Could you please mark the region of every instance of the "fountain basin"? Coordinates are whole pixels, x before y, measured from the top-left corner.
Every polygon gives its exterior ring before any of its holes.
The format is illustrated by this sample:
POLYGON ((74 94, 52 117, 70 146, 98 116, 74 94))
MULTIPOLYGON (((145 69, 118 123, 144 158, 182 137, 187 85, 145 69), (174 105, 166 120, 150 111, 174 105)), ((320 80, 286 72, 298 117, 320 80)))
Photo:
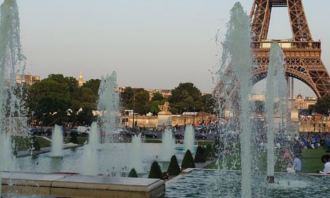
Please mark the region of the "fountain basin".
MULTIPOLYGON (((214 197, 241 197, 241 175, 240 171, 224 171, 200 169, 193 169, 171 180, 166 183, 166 198, 187 197, 191 198, 214 197)), ((265 176, 253 178, 252 191, 252 196, 260 198, 297 198, 306 197, 321 198, 329 196, 330 176, 326 176, 313 174, 295 174, 275 173, 275 184, 268 184, 265 176)))
MULTIPOLYGON (((83 159, 84 147, 79 147, 75 149, 67 149, 63 151, 63 158, 52 158, 49 153, 42 154, 34 157, 28 156, 16 159, 18 168, 14 170, 28 172, 32 172, 36 170, 43 173, 66 172, 81 172, 83 159)), ((135 168, 131 162, 132 161, 130 153, 132 150, 132 144, 128 143, 113 143, 111 144, 101 144, 100 148, 97 152, 98 156, 96 166, 99 174, 117 176, 121 176, 121 172, 128 173, 131 168, 135 168), (116 175, 111 174, 116 171, 116 175)), ((159 161, 164 172, 168 169, 166 165, 171 160, 164 161, 160 159, 161 148, 161 144, 153 143, 143 143, 141 146, 142 159, 141 160, 143 169, 141 173, 146 177, 151 165, 154 160, 159 161)), ((183 158, 184 152, 177 150, 175 152, 180 165, 183 158)))
POLYGON ((2 185, 3 193, 9 193, 13 192, 16 194, 25 196, 28 195, 36 195, 44 197, 74 197, 79 198, 88 197, 92 198, 94 197, 103 198, 111 197, 124 198, 128 197, 141 198, 156 198, 164 196, 165 192, 165 183, 161 180, 155 179, 133 178, 108 177, 102 176, 87 176, 72 174, 54 174, 32 173, 10 172, 2 172, 3 178, 2 185))

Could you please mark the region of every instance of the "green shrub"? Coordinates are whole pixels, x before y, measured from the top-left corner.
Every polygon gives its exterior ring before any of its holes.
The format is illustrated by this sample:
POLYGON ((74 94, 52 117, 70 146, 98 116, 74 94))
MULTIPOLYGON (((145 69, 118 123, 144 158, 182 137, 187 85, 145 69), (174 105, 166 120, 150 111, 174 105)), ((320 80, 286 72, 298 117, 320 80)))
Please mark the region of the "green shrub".
POLYGON ((206 162, 206 156, 207 158, 206 153, 206 149, 200 146, 198 146, 196 151, 195 158, 195 162, 198 163, 202 163, 206 162))
POLYGON ((175 155, 174 154, 171 158, 171 160, 167 171, 168 173, 168 175, 172 176, 176 176, 180 174, 181 171, 179 166, 178 163, 177 159, 175 155))
POLYGON ((189 168, 195 168, 195 165, 194 160, 192 154, 190 150, 187 150, 184 156, 181 167, 182 170, 189 168))
POLYGON ((162 173, 161 169, 157 161, 154 161, 151 166, 151 168, 149 174, 149 178, 160 179, 162 179, 163 174, 162 173))
POLYGON ((32 146, 35 152, 36 151, 40 151, 41 149, 41 148, 40 144, 35 136, 33 136, 32 139, 32 146))
POLYGON ((71 135, 70 140, 70 142, 74 144, 78 144, 79 143, 78 140, 77 136, 78 136, 77 132, 71 132, 70 137, 71 135))
POLYGON ((138 176, 136 171, 133 167, 133 169, 131 169, 128 175, 128 177, 137 178, 138 176))
POLYGON ((206 147, 206 158, 208 159, 213 158, 214 155, 215 157, 214 150, 212 144, 207 144, 206 147))

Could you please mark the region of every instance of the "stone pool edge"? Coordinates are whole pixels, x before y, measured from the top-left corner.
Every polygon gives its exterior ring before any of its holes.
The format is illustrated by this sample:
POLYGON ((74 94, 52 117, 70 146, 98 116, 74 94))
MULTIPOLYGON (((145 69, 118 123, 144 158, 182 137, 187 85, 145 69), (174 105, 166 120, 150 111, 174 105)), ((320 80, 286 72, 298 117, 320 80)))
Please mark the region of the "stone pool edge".
POLYGON ((12 193, 24 195, 37 195, 48 196, 71 197, 78 198, 91 197, 97 197, 102 198, 108 197, 125 198, 129 197, 144 198, 155 198, 164 197, 165 193, 165 182, 161 180, 155 179, 131 178, 119 178, 99 176, 87 176, 67 174, 53 174, 33 173, 11 172, 2 172, 3 179, 2 180, 2 185, 3 193, 12 193))

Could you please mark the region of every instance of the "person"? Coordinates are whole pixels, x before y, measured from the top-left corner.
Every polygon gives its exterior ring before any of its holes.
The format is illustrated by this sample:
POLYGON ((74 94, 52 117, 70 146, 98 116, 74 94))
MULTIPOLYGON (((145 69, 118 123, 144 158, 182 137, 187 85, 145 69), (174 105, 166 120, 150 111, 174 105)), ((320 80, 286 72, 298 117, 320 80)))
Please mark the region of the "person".
POLYGON ((295 155, 295 157, 293 163, 293 167, 295 172, 298 173, 302 171, 302 163, 299 157, 299 155, 295 155))
POLYGON ((323 155, 321 158, 322 163, 324 164, 324 168, 323 171, 320 171, 321 174, 330 174, 330 155, 323 155))

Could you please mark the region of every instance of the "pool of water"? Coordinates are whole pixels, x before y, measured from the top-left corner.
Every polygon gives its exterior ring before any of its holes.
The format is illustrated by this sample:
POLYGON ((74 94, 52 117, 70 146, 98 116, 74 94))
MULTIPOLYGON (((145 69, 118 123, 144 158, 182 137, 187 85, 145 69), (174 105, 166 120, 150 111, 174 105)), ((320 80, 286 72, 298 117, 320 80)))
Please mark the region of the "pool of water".
MULTIPOLYGON (((190 173, 173 179, 166 183, 166 198, 211 198, 215 197, 217 198, 221 197, 226 198, 241 198, 240 189, 240 172, 220 172, 216 170, 205 170, 195 169, 190 173)), ((251 197, 258 198, 321 198, 330 197, 330 193, 329 189, 330 183, 330 176, 318 176, 277 174, 275 184, 269 185, 265 183, 265 178, 262 176, 255 177, 253 183, 253 196, 251 197)))
MULTIPOLYGON (((137 168, 133 165, 137 163, 131 160, 137 160, 131 155, 134 155, 131 144, 118 143, 116 144, 109 144, 101 145, 97 152, 97 156, 95 156, 86 163, 86 159, 84 159, 84 148, 82 147, 74 149, 68 149, 64 151, 64 156, 61 158, 55 158, 50 156, 50 153, 42 154, 34 157, 30 156, 16 159, 17 166, 14 170, 29 172, 52 173, 66 172, 69 173, 79 173, 84 174, 84 170, 94 166, 98 174, 101 174, 115 176, 122 176, 122 174, 126 174, 132 168, 137 168)), ((161 162, 160 158, 161 148, 161 144, 153 143, 146 143, 141 145, 141 157, 142 171, 140 171, 141 175, 146 175, 150 169, 151 163, 155 160, 159 162, 164 172, 167 168, 169 162, 161 162)), ((184 145, 177 145, 175 154, 177 157, 180 164, 184 154, 184 150, 180 148, 184 145)))

